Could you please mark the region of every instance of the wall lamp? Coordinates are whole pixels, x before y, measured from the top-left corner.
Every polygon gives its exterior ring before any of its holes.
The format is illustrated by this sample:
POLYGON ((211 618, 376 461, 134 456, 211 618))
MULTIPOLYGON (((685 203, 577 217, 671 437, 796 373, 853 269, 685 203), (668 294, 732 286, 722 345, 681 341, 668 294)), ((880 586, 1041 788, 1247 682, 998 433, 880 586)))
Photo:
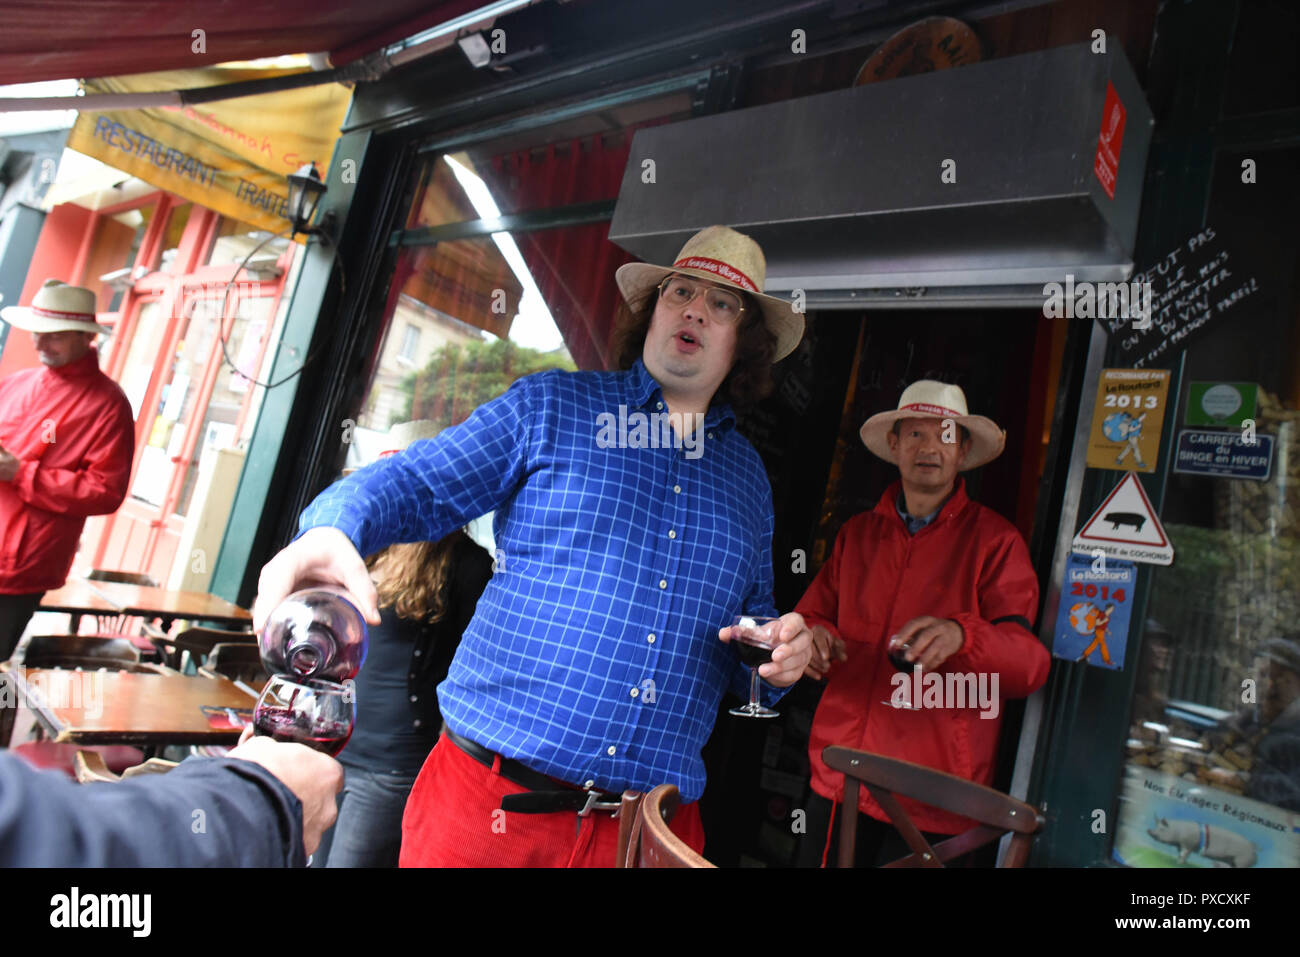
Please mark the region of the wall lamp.
POLYGON ((309 163, 287 176, 288 186, 288 210, 293 235, 302 234, 319 237, 324 245, 332 243, 336 217, 332 210, 326 212, 317 226, 310 224, 327 189, 313 163, 309 163))

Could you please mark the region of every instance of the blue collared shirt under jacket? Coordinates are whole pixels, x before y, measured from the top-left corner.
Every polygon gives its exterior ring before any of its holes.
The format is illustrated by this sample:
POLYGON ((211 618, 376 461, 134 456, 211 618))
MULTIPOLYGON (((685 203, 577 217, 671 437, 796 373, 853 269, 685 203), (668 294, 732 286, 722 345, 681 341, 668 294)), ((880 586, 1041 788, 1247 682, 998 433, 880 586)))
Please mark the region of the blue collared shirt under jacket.
MULTIPOLYGON (((772 497, 763 463, 750 443, 736 431, 732 409, 721 404, 708 411, 699 443, 683 443, 665 426, 667 409, 657 383, 639 361, 625 372, 542 372, 516 381, 504 395, 479 407, 467 421, 353 474, 324 491, 301 516, 300 531, 325 524, 342 530, 364 556, 396 542, 435 540, 493 509, 497 565, 438 696, 444 719, 451 730, 566 783, 615 791, 674 783, 688 802, 703 795, 706 771, 701 756, 725 689, 747 699, 749 673, 716 634, 734 615, 773 616, 772 497)), ((764 701, 771 704, 784 692, 764 685, 764 701)))

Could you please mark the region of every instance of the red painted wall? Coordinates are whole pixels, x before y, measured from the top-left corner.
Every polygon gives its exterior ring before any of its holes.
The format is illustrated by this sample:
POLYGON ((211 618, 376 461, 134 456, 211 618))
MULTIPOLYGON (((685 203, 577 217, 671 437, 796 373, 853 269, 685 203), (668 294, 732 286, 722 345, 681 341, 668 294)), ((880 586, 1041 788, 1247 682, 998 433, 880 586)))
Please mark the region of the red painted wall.
MULTIPOLYGON (((63 204, 54 208, 46 217, 29 268, 19 304, 29 306, 34 296, 46 279, 58 279, 71 283, 78 283, 81 278, 69 275, 92 216, 91 211, 74 204, 63 204)), ((29 333, 11 327, 0 355, 0 378, 24 368, 36 367, 39 363, 29 333)))

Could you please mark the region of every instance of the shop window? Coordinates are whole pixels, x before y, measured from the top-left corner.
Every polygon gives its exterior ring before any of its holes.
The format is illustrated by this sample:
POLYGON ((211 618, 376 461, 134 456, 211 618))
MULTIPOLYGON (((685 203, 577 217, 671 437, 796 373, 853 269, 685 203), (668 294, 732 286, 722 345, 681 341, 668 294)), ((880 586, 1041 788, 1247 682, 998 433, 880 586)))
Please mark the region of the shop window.
MULTIPOLYGON (((206 261, 206 265, 233 265, 242 262, 249 253, 270 236, 268 232, 250 224, 223 216, 219 221, 206 261)), ((282 253, 287 250, 291 242, 287 237, 277 236, 266 243, 249 264, 249 268, 271 267, 282 253)))
POLYGON ((1252 429, 1263 466, 1237 475, 1175 472, 1169 477, 1162 517, 1175 551, 1173 565, 1154 569, 1127 746, 1127 760, 1114 857, 1137 866, 1300 866, 1300 352, 1294 265, 1300 252, 1292 226, 1300 207, 1291 184, 1300 173, 1300 150, 1255 151, 1248 155, 1220 155, 1207 221, 1230 250, 1234 282, 1256 281, 1258 291, 1188 349, 1173 426, 1176 431, 1244 438, 1252 429), (1249 157, 1269 170, 1257 183, 1242 183, 1241 168, 1249 157))
POLYGON ((408 363, 414 363, 420 338, 420 330, 416 325, 407 324, 403 336, 402 343, 398 358, 408 363))
POLYGON ((192 202, 175 207, 169 212, 167 224, 162 238, 160 263, 158 268, 163 271, 171 271, 180 247, 182 239, 194 208, 192 202))
MULTIPOLYGON (((263 351, 272 321, 272 297, 239 299, 235 317, 227 331, 226 350, 234 364, 222 361, 218 368, 211 395, 205 408, 194 439, 195 444, 174 511, 183 517, 189 513, 199 470, 198 465, 205 450, 212 448, 233 448, 239 440, 240 418, 252 386, 248 376, 257 377, 257 357, 263 351)), ((193 362, 201 363, 212 350, 221 351, 221 345, 215 341, 217 327, 214 313, 209 312, 197 342, 192 351, 187 340, 186 350, 193 362)), ((186 403, 177 426, 186 430, 194 415, 191 405, 186 403)))
POLYGON ((115 313, 119 311, 127 290, 135 279, 153 269, 153 264, 137 260, 157 208, 156 200, 143 205, 101 217, 85 272, 92 287, 98 286, 97 312, 115 313))

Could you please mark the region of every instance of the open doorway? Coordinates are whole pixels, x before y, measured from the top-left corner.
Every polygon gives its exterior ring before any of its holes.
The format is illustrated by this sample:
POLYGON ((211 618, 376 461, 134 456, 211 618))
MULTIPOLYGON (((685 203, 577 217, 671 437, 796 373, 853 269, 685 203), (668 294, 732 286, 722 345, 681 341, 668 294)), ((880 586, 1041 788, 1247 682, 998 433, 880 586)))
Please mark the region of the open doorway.
MULTIPOLYGON (((965 475, 968 495, 1013 523, 1027 542, 1031 540, 1066 341, 1066 324, 1031 309, 938 309, 817 313, 808 315, 808 331, 798 352, 778 368, 776 393, 739 425, 763 455, 771 479, 776 509, 776 530, 773 547, 778 609, 791 610, 831 552, 838 531, 851 516, 873 507, 898 474, 897 468, 873 456, 859 439, 859 428, 871 414, 896 408, 901 389, 917 379, 933 378, 962 386, 972 413, 989 416, 1008 433, 1005 451, 994 461, 965 475)), ((705 755, 710 781, 701 806, 708 839, 707 858, 721 865, 791 866, 800 837, 795 814, 808 798, 808 735, 822 686, 805 678, 782 700, 780 719, 759 723, 729 716, 724 705, 705 755)), ((1020 708, 1008 708, 1003 726, 1003 758, 1019 730, 1020 708)))

